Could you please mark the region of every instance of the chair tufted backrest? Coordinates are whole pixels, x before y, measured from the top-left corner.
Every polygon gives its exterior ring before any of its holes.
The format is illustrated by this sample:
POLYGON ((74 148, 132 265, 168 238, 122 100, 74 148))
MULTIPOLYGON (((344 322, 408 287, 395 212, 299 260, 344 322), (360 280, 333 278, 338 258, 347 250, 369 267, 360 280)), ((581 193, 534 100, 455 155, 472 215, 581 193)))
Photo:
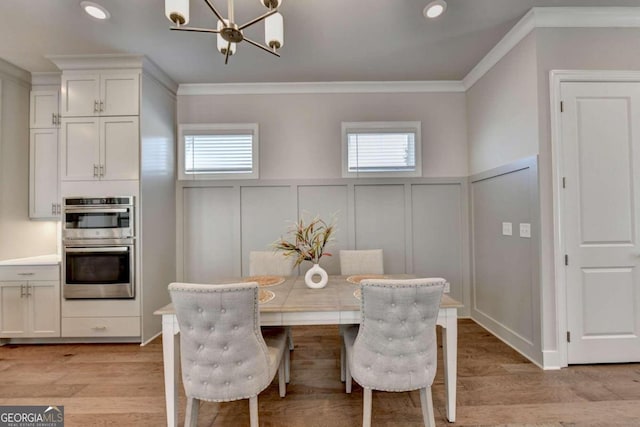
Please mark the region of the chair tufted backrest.
POLYGON ((351 275, 374 274, 384 274, 383 253, 383 249, 374 249, 370 250, 340 250, 339 254, 340 258, 341 275, 351 275))
POLYGON ((182 283, 173 283, 169 285, 169 290, 175 309, 180 330, 181 360, 183 382, 186 396, 209 401, 227 401, 248 398, 256 395, 268 386, 272 379, 269 375, 269 354, 259 327, 258 286, 255 282, 219 285, 209 285, 182 283))
POLYGON ((287 276, 291 275, 294 267, 295 258, 290 256, 284 256, 282 252, 264 251, 250 251, 249 256, 249 276, 264 275, 272 275, 287 276))
POLYGON ((385 391, 407 391, 431 386, 436 372, 437 358, 437 345, 435 326, 445 280, 440 278, 433 279, 383 280, 363 280, 361 284, 361 325, 353 347, 351 376, 362 386, 385 391))

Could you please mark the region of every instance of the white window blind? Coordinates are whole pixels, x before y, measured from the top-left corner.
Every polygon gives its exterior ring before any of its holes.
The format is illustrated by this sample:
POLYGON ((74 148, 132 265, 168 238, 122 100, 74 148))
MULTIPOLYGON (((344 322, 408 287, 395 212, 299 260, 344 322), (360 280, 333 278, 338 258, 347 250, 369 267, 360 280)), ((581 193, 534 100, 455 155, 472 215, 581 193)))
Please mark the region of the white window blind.
POLYGON ((382 172, 405 171, 414 171, 416 167, 415 146, 415 132, 394 132, 384 133, 380 132, 370 133, 356 132, 358 133, 348 133, 348 172, 382 172))
POLYGON ((422 175, 421 162, 421 122, 342 122, 343 157, 343 177, 413 177, 422 175))
POLYGON ((180 143, 179 160, 179 175, 181 180, 226 179, 255 179, 259 177, 258 170, 258 124, 254 123, 238 124, 179 124, 180 143))
POLYGON ((220 134, 198 135, 185 135, 185 173, 189 174, 216 173, 236 173, 241 172, 250 173, 252 169, 253 158, 252 154, 253 136, 252 132, 242 134, 220 134))

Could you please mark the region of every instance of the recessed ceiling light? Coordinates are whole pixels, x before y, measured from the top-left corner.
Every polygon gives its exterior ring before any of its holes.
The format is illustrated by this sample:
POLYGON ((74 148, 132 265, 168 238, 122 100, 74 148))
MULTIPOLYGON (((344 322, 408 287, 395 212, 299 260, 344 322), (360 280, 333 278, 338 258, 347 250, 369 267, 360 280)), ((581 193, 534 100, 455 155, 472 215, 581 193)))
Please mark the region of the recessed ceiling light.
POLYGON ((423 11, 423 15, 427 18, 432 19, 436 18, 440 16, 446 11, 447 5, 444 0, 434 0, 425 7, 423 11))
POLYGON ((109 12, 102 6, 98 4, 92 2, 86 1, 81 2, 81 6, 85 12, 93 18, 100 20, 107 20, 110 16, 109 12))

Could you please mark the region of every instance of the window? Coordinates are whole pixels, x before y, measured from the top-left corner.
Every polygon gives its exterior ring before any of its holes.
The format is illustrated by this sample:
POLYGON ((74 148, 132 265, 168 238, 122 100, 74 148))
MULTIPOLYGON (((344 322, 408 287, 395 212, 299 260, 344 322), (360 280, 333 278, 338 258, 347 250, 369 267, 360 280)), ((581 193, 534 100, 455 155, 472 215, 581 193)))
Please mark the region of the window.
POLYGON ((421 122, 342 122, 343 160, 343 177, 413 177, 422 175, 421 166, 421 122))
POLYGON ((179 128, 180 141, 179 162, 180 179, 184 180, 205 179, 237 179, 258 178, 258 124, 181 124, 179 128))

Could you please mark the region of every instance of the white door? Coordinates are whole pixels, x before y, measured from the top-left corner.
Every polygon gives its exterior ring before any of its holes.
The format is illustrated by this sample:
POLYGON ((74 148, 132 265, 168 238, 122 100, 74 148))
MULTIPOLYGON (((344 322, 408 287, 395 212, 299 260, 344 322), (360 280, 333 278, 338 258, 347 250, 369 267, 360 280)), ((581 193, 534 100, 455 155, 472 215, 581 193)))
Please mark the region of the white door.
POLYGON ((99 176, 100 156, 98 123, 100 119, 88 117, 89 118, 66 118, 62 120, 60 135, 61 146, 60 151, 60 172, 62 181, 72 181, 97 180, 99 176))
POLYGON ((63 117, 95 116, 99 114, 100 102, 100 79, 99 74, 91 73, 63 73, 61 80, 61 113, 63 117))
POLYGON ((29 283, 28 294, 29 310, 29 337, 53 337, 60 336, 60 318, 59 281, 33 281, 29 283))
POLYGON ((34 129, 30 131, 30 218, 58 218, 59 199, 58 194, 58 129, 54 128, 48 129, 34 129))
POLYGON ((565 179, 565 188, 562 193, 564 242, 566 250, 567 318, 569 337, 567 357, 570 364, 581 363, 631 362, 640 361, 640 229, 640 83, 618 82, 564 82, 561 86, 561 98, 563 102, 561 147, 562 145, 562 168, 565 179))
POLYGON ((32 90, 30 96, 30 128, 54 128, 58 126, 58 112, 59 98, 57 90, 32 90))
POLYGON ((101 149, 100 178, 106 180, 133 180, 138 179, 139 157, 139 122, 138 117, 129 116, 123 117, 113 117, 101 118, 100 123, 100 137, 101 149))
POLYGON ((103 116, 114 116, 139 115, 139 80, 140 78, 138 73, 120 73, 108 74, 106 73, 101 75, 100 101, 102 102, 100 106, 100 114, 103 116))
POLYGON ((0 337, 19 337, 24 336, 27 332, 28 319, 27 317, 26 282, 0 282, 0 337))

